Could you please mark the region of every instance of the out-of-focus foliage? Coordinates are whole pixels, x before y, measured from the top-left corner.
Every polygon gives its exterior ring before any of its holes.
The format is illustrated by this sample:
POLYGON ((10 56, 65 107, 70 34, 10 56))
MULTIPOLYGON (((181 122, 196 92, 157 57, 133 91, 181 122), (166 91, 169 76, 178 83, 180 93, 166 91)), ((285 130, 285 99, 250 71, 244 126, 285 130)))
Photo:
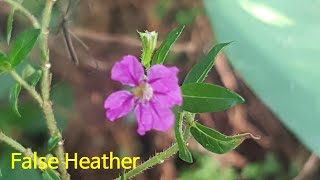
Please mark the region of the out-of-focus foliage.
MULTIPOLYGON (((22 141, 22 144, 27 147, 34 147, 34 149, 40 153, 47 150, 46 147, 48 134, 46 123, 42 113, 38 105, 36 102, 24 100, 27 94, 21 93, 25 96, 20 96, 19 110, 21 114, 21 118, 17 117, 12 110, 9 104, 7 97, 0 100, 0 126, 3 131, 10 135, 14 135, 15 137, 19 137, 19 141, 22 141), (37 139, 36 141, 32 139, 37 139)), ((69 114, 72 110, 74 105, 73 104, 74 100, 72 91, 70 87, 62 82, 58 82, 57 84, 54 84, 52 91, 52 96, 54 104, 55 112, 58 122, 59 128, 62 129, 65 127, 69 114), (68 108, 68 112, 64 110, 68 108)), ((36 180, 41 178, 39 171, 33 170, 11 169, 11 155, 12 149, 7 147, 6 145, 0 144, 1 151, 0 156, 4 158, 0 158, 0 169, 2 170, 3 178, 7 180, 28 179, 36 180)), ((15 82, 11 79, 8 79, 8 76, 4 75, 0 77, 10 83, 15 82)), ((6 91, 6 97, 10 93, 6 91)))
POLYGON ((29 170, 25 170, 21 168, 21 163, 16 163, 16 166, 14 170, 11 169, 11 156, 12 150, 10 149, 11 150, 6 150, 1 152, 1 156, 0 165, 2 173, 2 177, 0 177, 1 179, 10 180, 31 179, 29 180, 42 180, 40 173, 41 172, 33 169, 29 170))
POLYGON ((269 153, 266 157, 265 161, 260 163, 251 163, 246 166, 242 171, 242 176, 248 179, 262 180, 267 179, 281 180, 290 178, 291 179, 295 177, 298 173, 297 169, 293 164, 291 165, 289 170, 289 174, 285 171, 283 166, 281 165, 279 160, 278 159, 273 153, 269 153))
POLYGON ((294 0, 282 1, 235 0, 204 0, 207 11, 212 23, 215 34, 219 42, 234 41, 234 45, 226 50, 226 52, 232 64, 246 82, 254 91, 284 123, 288 128, 292 130, 303 143, 312 150, 320 154, 319 131, 320 123, 319 119, 320 109, 320 85, 318 82, 320 78, 320 72, 318 67, 320 66, 320 47, 318 43, 320 39, 319 33, 320 29, 320 25, 318 22, 320 15, 315 9, 320 3, 319 0, 314 1, 308 4, 303 1, 294 0), (289 2, 291 8, 287 8, 289 2))
MULTIPOLYGON (((190 25, 194 22, 197 17, 203 13, 203 9, 199 7, 192 7, 190 8, 180 8, 175 11, 175 14, 174 19, 178 24, 183 25, 190 25)), ((160 0, 156 7, 155 8, 155 15, 161 19, 165 18, 174 6, 174 3, 176 3, 172 0, 160 0)))
POLYGON ((215 159, 210 156, 206 155, 197 154, 195 159, 197 159, 196 164, 195 162, 195 167, 190 169, 189 168, 184 170, 181 175, 180 180, 190 180, 211 179, 214 177, 215 180, 235 180, 237 179, 237 175, 236 171, 232 168, 228 167, 223 167, 219 161, 215 159))

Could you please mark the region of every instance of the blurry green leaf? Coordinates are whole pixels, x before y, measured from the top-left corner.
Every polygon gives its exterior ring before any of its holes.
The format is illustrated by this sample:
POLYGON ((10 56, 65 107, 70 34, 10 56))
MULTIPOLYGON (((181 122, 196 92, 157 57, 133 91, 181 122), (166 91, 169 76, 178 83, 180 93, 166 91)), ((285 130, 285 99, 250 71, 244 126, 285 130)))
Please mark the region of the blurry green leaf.
POLYGON ((10 63, 8 62, 8 58, 6 54, 5 54, 0 51, 0 74, 4 72, 10 67, 10 63))
POLYGON ((28 64, 24 67, 24 68, 21 75, 23 79, 25 79, 29 77, 36 71, 32 65, 28 64))
POLYGON ((242 143, 244 139, 248 138, 253 137, 250 133, 241 134, 233 136, 227 136, 215 130, 202 125, 200 123, 196 122, 194 124, 190 129, 191 133, 196 140, 198 142, 205 148, 210 151, 214 153, 221 154, 223 154, 229 151, 234 149, 242 143))
POLYGON ((155 15, 161 19, 167 16, 169 11, 173 6, 173 0, 162 0, 158 1, 158 4, 156 4, 154 12, 155 12, 155 15))
POLYGON ((13 19, 15 11, 15 9, 12 9, 12 10, 9 15, 8 17, 7 24, 7 44, 10 44, 11 37, 13 25, 13 19))
POLYGON ((36 86, 40 80, 42 76, 42 70, 38 69, 40 70, 37 70, 27 79, 31 86, 36 86))
POLYGON ((121 177, 121 180, 126 180, 127 178, 126 179, 126 174, 124 170, 123 173, 121 177))
POLYGON ((59 136, 52 136, 48 141, 48 151, 50 152, 56 148, 58 144, 60 139, 59 136))
POLYGON ((13 110, 18 117, 21 117, 21 115, 18 109, 18 98, 21 91, 21 85, 19 84, 15 84, 12 88, 10 92, 10 96, 9 97, 12 110, 13 110))
POLYGON ((203 82, 214 65, 214 63, 220 51, 225 47, 231 43, 232 42, 227 42, 229 43, 222 43, 215 46, 211 49, 209 53, 196 64, 190 71, 186 77, 183 84, 185 84, 197 82, 203 82))
POLYGON ((40 34, 40 30, 38 29, 33 29, 21 33, 14 42, 13 46, 11 50, 10 58, 11 64, 13 68, 20 64, 29 54, 33 48, 40 34))
POLYGON ((320 74, 319 68, 320 64, 320 51, 319 40, 320 23, 318 23, 320 18, 320 13, 314 13, 315 4, 319 4, 320 0, 312 1, 315 3, 305 3, 305 1, 289 1, 291 0, 277 1, 239 0, 239 1, 216 0, 204 0, 205 6, 218 42, 226 42, 231 40, 237 43, 226 50, 226 54, 232 66, 254 93, 271 109, 290 131, 294 133, 300 141, 313 151, 320 155, 320 145, 319 141, 320 133, 319 129, 320 125, 320 82, 319 84, 320 74), (287 8, 289 2, 291 8, 287 8))
POLYGON ((180 36, 183 31, 185 27, 186 26, 181 26, 179 27, 168 34, 156 52, 153 59, 152 63, 153 65, 158 64, 163 64, 167 55, 168 55, 169 51, 172 46, 180 36))
POLYGON ((241 96, 234 92, 233 92, 226 88, 217 85, 202 83, 190 83, 182 86, 183 102, 182 109, 194 113, 217 112, 225 110, 232 107, 237 104, 245 102, 241 96))
POLYGON ((47 169, 45 169, 47 170, 43 172, 42 175, 43 180, 61 180, 59 174, 53 170, 49 168, 47 169))
POLYGON ((37 71, 32 65, 28 64, 27 64, 25 68, 23 69, 22 74, 22 78, 26 80, 31 86, 36 86, 40 79, 41 79, 42 75, 42 70, 38 69, 37 71))
POLYGON ((178 117, 175 123, 175 133, 177 142, 179 149, 179 155, 180 159, 181 159, 186 162, 191 163, 193 162, 193 159, 191 154, 189 150, 183 137, 182 127, 183 123, 183 112, 180 112, 179 115, 179 119, 178 117))
MULTIPOLYGON (((7 44, 10 44, 10 41, 11 39, 13 26, 14 14, 16 10, 16 9, 17 8, 13 7, 8 17, 7 24, 7 44)), ((20 3, 23 1, 21 0, 17 0, 18 3, 20 3)))
POLYGON ((236 170, 231 167, 225 165, 221 163, 219 159, 211 156, 205 153, 195 152, 194 155, 197 160, 193 165, 182 169, 181 176, 177 179, 182 180, 235 180, 239 179, 236 170))
POLYGON ((189 9, 184 9, 178 10, 178 12, 176 14, 176 19, 179 24, 184 25, 190 25, 194 22, 198 15, 202 12, 200 8, 198 7, 194 7, 189 9))
POLYGON ((255 163, 251 163, 249 164, 243 169, 241 174, 246 178, 252 179, 256 179, 259 180, 263 178, 263 165, 261 164, 255 163))
POLYGON ((0 167, 0 177, 2 177, 2 172, 0 167))
POLYGON ((16 162, 16 164, 15 169, 12 169, 12 161, 11 157, 12 153, 17 152, 11 148, 10 151, 6 148, 4 148, 8 146, 2 146, 0 154, 1 158, 0 163, 1 170, 4 172, 0 178, 0 180, 41 180, 41 176, 39 172, 41 172, 39 170, 31 169, 30 170, 22 169, 21 165, 23 164, 20 162, 16 162))

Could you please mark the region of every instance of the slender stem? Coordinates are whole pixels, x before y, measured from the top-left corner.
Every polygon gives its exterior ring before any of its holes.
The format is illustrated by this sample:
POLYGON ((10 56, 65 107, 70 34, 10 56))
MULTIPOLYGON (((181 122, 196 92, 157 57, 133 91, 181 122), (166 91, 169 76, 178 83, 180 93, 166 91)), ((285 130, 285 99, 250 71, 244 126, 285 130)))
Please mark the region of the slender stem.
POLYGON ((33 16, 30 12, 30 11, 25 8, 19 3, 13 0, 4 0, 4 2, 6 2, 24 14, 31 22, 33 26, 37 29, 41 28, 40 27, 40 25, 38 21, 35 16, 33 16))
POLYGON ((16 71, 13 70, 9 72, 13 78, 27 90, 34 99, 38 102, 41 107, 42 107, 43 103, 43 101, 40 95, 35 89, 35 88, 29 85, 16 71))
MULTIPOLYGON (((158 164, 160 164, 164 162, 164 160, 168 159, 179 151, 179 148, 177 143, 176 143, 171 146, 171 147, 160 153, 156 153, 156 155, 151 158, 140 165, 134 169, 133 169, 126 173, 126 177, 127 179, 131 179, 139 174, 152 167, 158 164)), ((193 115, 189 113, 184 113, 187 121, 188 122, 187 125, 186 130, 185 128, 184 138, 186 141, 187 142, 190 137, 190 128, 189 123, 194 121, 194 115, 193 115)), ((117 180, 120 180, 121 177, 118 177, 117 180)))
POLYGON ((59 136, 59 142, 57 147, 55 151, 55 154, 59 160, 59 165, 58 165, 62 180, 69 180, 70 176, 66 169, 65 163, 64 150, 62 136, 57 126, 57 123, 53 111, 52 103, 50 100, 50 89, 52 77, 50 70, 51 64, 50 64, 48 43, 49 27, 52 11, 53 6, 57 0, 47 0, 43 12, 41 28, 40 46, 42 55, 42 65, 43 75, 41 83, 41 89, 43 101, 43 110, 46 118, 49 131, 51 137, 54 136, 59 136))
MULTIPOLYGON (((8 136, 5 134, 0 130, 0 141, 1 141, 8 145, 14 149, 22 153, 25 157, 30 157, 33 161, 35 153, 29 148, 26 148, 23 146, 18 142, 12 138, 8 136)), ((41 164, 38 162, 36 162, 36 165, 39 167, 41 167, 41 164)), ((42 171, 44 170, 42 169, 38 168, 42 171)))
POLYGON ((0 141, 1 141, 8 145, 14 149, 24 154, 25 155, 29 156, 30 154, 28 153, 28 149, 24 147, 19 143, 10 137, 9 137, 6 135, 1 131, 0 132, 0 141))

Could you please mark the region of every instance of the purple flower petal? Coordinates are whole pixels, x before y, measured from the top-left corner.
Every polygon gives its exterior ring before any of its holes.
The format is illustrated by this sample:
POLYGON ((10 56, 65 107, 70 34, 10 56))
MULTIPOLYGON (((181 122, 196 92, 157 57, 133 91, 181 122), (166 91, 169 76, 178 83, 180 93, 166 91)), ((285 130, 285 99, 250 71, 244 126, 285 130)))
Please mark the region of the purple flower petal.
POLYGON ((155 101, 164 106, 171 108, 176 105, 181 106, 182 104, 183 99, 181 94, 181 90, 178 86, 176 89, 166 93, 162 93, 156 92, 154 94, 153 101, 155 101))
POLYGON ((177 75, 179 71, 176 67, 166 67, 162 65, 156 65, 152 67, 151 68, 149 74, 149 83, 152 87, 154 91, 155 100, 160 102, 161 104, 165 104, 169 107, 173 107, 175 105, 181 105, 182 103, 182 95, 179 84, 178 83, 178 79, 177 75))
POLYGON ((104 106, 107 112, 106 111, 106 116, 110 121, 114 121, 114 120, 122 117, 126 115, 133 109, 134 105, 134 95, 127 91, 123 90, 119 91, 117 91, 111 94, 105 101, 104 106))
POLYGON ((151 100, 150 102, 142 104, 143 103, 139 103, 135 111, 138 123, 138 133, 139 135, 143 135, 148 131, 152 129, 165 132, 169 130, 173 126, 175 117, 173 113, 169 108, 153 102, 151 100))
POLYGON ((178 68, 174 67, 166 67, 162 65, 155 65, 153 66, 152 66, 148 75, 148 81, 152 86, 155 91, 158 92, 166 93, 167 92, 175 89, 180 86, 178 84, 178 79, 177 75, 179 71, 178 68))
POLYGON ((128 56, 124 56, 122 60, 119 62, 115 63, 115 64, 112 69, 111 74, 111 78, 116 81, 118 81, 125 85, 134 86, 138 86, 141 81, 143 80, 144 74, 144 70, 141 64, 136 57, 131 55, 126 55, 128 56))

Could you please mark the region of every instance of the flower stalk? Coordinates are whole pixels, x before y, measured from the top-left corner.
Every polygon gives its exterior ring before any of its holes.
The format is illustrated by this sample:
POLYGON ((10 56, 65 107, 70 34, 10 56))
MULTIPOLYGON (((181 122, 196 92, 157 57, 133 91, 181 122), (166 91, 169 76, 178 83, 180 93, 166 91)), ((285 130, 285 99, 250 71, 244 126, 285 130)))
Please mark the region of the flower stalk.
MULTIPOLYGON (((179 148, 177 143, 174 143, 171 147, 167 149, 160 153, 156 153, 155 156, 154 156, 140 165, 136 167, 137 168, 131 170, 126 173, 126 177, 127 179, 131 179, 145 171, 155 166, 155 165, 163 163, 165 160, 169 158, 175 154, 179 151, 179 148)), ((194 115, 189 113, 184 113, 184 118, 182 119, 186 119, 186 126, 184 134, 185 143, 186 142, 189 140, 190 136, 190 123, 191 125, 193 121, 194 123, 194 115)), ((120 177, 119 177, 115 180, 119 180, 122 178, 120 177)))

